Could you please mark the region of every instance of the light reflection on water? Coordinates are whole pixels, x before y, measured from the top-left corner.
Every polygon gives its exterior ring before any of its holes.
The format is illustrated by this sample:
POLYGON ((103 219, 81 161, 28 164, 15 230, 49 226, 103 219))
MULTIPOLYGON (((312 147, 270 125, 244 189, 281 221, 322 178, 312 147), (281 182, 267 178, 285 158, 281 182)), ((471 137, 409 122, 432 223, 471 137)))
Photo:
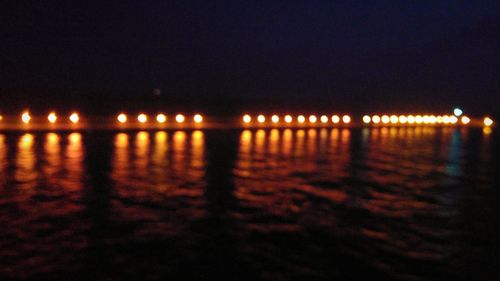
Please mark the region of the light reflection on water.
POLYGON ((498 136, 491 132, 446 128, 417 128, 308 129, 286 129, 227 131, 151 131, 104 133, 0 133, 0 278, 63 279, 73 274, 85 276, 81 279, 158 279, 179 274, 190 280, 207 274, 210 280, 222 274, 231 278, 246 276, 250 280, 295 279, 362 279, 375 276, 388 280, 454 280, 472 277, 476 280, 490 280, 492 271, 485 270, 496 260, 489 256, 489 248, 500 243, 492 235, 498 227, 498 165, 498 136), (483 243, 470 244, 470 239, 479 239, 483 243), (97 266, 97 275, 88 274, 97 266))

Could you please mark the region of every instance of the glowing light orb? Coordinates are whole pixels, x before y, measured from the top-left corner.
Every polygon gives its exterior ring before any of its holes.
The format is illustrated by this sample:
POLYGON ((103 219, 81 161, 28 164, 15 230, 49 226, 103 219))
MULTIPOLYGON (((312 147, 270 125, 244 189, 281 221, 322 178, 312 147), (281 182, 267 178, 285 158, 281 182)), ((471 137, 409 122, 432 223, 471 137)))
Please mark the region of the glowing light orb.
POLYGON ((415 116, 411 115, 409 115, 408 117, 407 115, 407 120, 409 124, 414 124, 416 120, 415 116))
POLYGON ((79 120, 79 115, 76 113, 72 113, 69 118, 69 120, 73 123, 77 123, 79 120))
POLYGON ((300 115, 297 117, 297 121, 300 123, 304 123, 305 121, 305 117, 302 115, 300 115))
POLYGON ((390 122, 393 124, 397 124, 399 120, 398 116, 394 115, 393 114, 390 118, 390 122))
POLYGON ((0 115, 0 122, 3 118, 4 117, 0 115))
POLYGON ((455 108, 453 112, 456 117, 460 117, 463 113, 463 112, 464 111, 459 108, 455 108))
POLYGON ((337 115, 333 115, 331 118, 332 122, 336 124, 340 122, 340 117, 337 115))
POLYGON ((140 123, 144 123, 147 122, 147 116, 144 114, 139 114, 137 118, 137 119, 140 123))
POLYGON ((30 114, 28 113, 30 112, 24 112, 21 117, 21 119, 23 123, 28 124, 30 122, 31 118, 30 114))
POLYGON ((199 123, 203 122, 203 116, 199 114, 195 114, 197 115, 194 115, 193 119, 195 123, 199 123))
POLYGON ((458 122, 458 118, 455 116, 450 116, 450 123, 452 124, 456 124, 458 122))
POLYGON ((382 121, 382 123, 387 124, 390 122, 390 117, 387 115, 383 115, 381 119, 382 121))
POLYGON ((260 115, 257 117, 257 121, 260 123, 264 123, 265 121, 265 116, 264 115, 260 115))
POLYGON ((418 115, 415 117, 415 123, 420 124, 422 124, 424 122, 424 118, 422 116, 418 115))
POLYGON ((429 122, 432 124, 435 124, 437 121, 437 117, 433 115, 432 114, 429 118, 429 122))
POLYGON ((250 123, 252 119, 250 115, 244 115, 243 118, 243 122, 246 123, 250 123))
POLYGON ((47 118, 50 123, 55 123, 57 119, 57 117, 55 113, 53 112, 51 112, 48 116, 47 118))
POLYGON ((373 117, 372 115, 372 119, 371 117, 373 123, 376 124, 380 123, 381 119, 380 116, 376 115, 374 115, 373 117))
POLYGON ((328 121, 328 117, 325 115, 323 115, 320 117, 320 121, 323 123, 327 123, 328 121))
POLYGON ((362 120, 365 124, 369 124, 371 121, 371 120, 370 116, 366 115, 364 116, 363 116, 362 120))
POLYGON ((123 123, 127 122, 127 115, 122 113, 118 115, 117 118, 118 122, 123 123))
POLYGON ((284 118, 285 122, 287 123, 291 123, 293 120, 292 116, 288 115, 287 114, 284 118))
POLYGON ((490 117, 485 117, 483 121, 484 125, 488 127, 492 126, 494 122, 493 121, 490 117))
POLYGON ((312 123, 316 123, 317 121, 317 117, 315 115, 311 115, 310 117, 309 115, 309 122, 312 123))
POLYGON ((165 115, 163 114, 158 114, 156 117, 157 122, 160 123, 165 123, 167 119, 165 115))
POLYGON ((461 123, 465 125, 469 124, 471 120, 470 118, 466 116, 462 116, 461 121, 461 123))
POLYGON ((183 123, 185 120, 185 116, 181 114, 177 114, 175 118, 176 122, 179 123, 183 123))
POLYGON ((397 119, 399 119, 399 123, 404 124, 408 122, 406 121, 408 121, 406 116, 402 115, 397 119))
POLYGON ((436 117, 437 123, 441 124, 439 123, 449 123, 449 119, 448 116, 438 116, 436 117), (446 122, 444 122, 444 120, 446 117, 446 122))
POLYGON ((351 122, 351 117, 347 115, 344 115, 342 118, 343 123, 347 124, 351 122))
POLYGON ((279 121, 279 117, 276 115, 274 115, 271 117, 271 121, 274 123, 278 123, 279 121))

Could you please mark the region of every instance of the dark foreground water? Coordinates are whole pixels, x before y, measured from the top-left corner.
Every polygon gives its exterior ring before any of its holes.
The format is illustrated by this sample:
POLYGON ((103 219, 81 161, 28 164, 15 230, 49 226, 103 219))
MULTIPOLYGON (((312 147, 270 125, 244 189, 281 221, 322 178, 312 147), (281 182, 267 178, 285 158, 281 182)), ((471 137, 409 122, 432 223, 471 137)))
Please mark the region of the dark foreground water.
POLYGON ((385 128, 377 129, 243 130, 173 131, 158 132, 10 133, 0 133, 0 280, 327 280, 500 280, 500 139, 497 132, 489 133, 480 129, 426 128, 385 128))

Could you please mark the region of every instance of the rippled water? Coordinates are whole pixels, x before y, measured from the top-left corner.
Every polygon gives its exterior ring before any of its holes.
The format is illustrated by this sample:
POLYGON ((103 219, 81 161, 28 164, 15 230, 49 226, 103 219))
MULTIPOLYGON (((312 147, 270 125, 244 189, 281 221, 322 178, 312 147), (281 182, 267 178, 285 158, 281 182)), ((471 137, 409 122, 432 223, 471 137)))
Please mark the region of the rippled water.
POLYGON ((0 280, 163 280, 169 278, 179 280, 500 280, 500 183, 499 134, 475 129, 431 128, 366 128, 362 129, 157 131, 123 132, 92 131, 82 133, 8 132, 0 133, 0 280))

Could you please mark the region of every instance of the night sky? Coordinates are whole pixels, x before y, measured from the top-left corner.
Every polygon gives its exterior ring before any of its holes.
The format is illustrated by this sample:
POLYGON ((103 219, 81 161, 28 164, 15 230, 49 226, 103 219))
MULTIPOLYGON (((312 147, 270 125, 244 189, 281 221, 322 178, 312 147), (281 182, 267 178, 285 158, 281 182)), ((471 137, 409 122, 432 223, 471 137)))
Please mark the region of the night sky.
POLYGON ((195 110, 208 113, 234 114, 246 111, 310 112, 314 111, 335 112, 445 112, 460 104, 467 112, 479 114, 492 113, 500 108, 500 1, 355 1, 168 1, 101 1, 97 2, 53 1, 0 1, 0 112, 15 112, 26 107, 43 112, 53 108, 63 110, 77 109, 97 113, 120 110, 195 110))

